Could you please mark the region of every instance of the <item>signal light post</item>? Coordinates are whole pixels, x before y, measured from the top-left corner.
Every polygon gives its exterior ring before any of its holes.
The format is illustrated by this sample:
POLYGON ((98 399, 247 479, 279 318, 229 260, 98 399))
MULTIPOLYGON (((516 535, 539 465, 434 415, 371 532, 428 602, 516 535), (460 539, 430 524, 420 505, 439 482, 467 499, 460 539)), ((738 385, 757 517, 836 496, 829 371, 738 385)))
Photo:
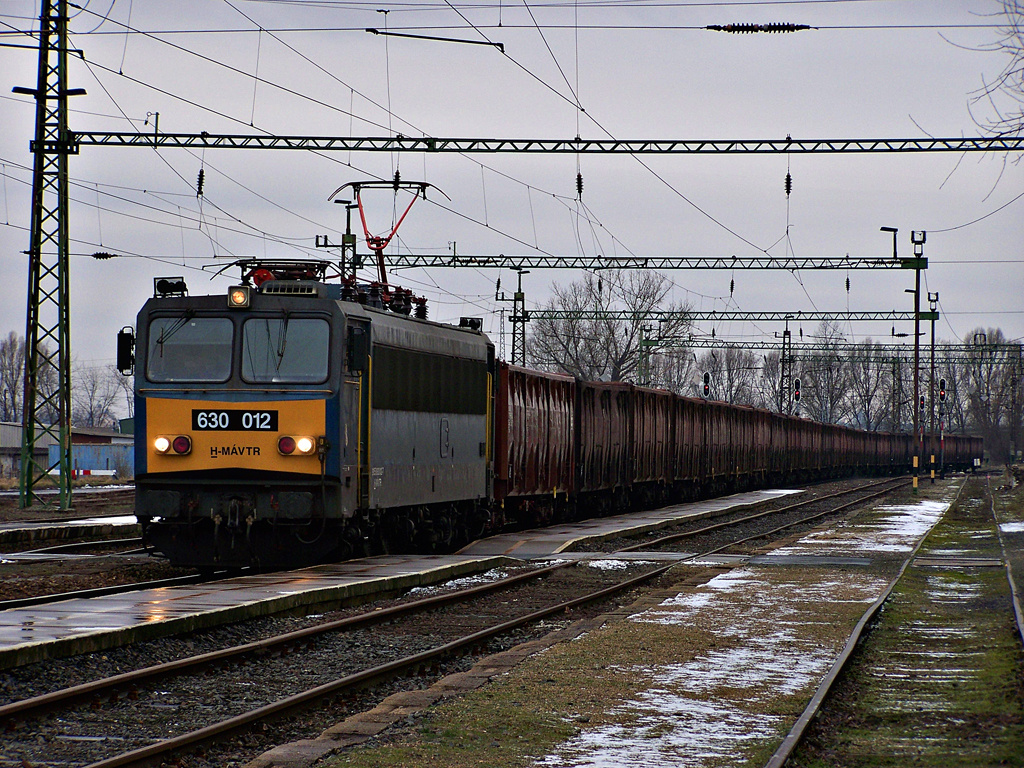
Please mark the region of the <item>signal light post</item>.
POLYGON ((946 395, 946 378, 941 378, 939 384, 939 467, 940 477, 944 478, 944 422, 946 395))
POLYGON ((939 298, 938 292, 928 292, 929 310, 925 317, 931 321, 931 354, 929 384, 929 418, 928 441, 930 464, 930 480, 933 485, 935 481, 935 447, 934 442, 935 396, 935 322, 938 318, 937 305, 939 298))
MULTIPOLYGON (((913 372, 914 400, 918 399, 920 395, 920 322, 921 318, 920 303, 921 281, 921 270, 927 267, 927 261, 923 255, 923 246, 926 240, 926 231, 912 231, 911 236, 914 252, 914 258, 901 260, 901 267, 915 270, 914 307, 915 320, 914 337, 914 367, 913 372)), ((913 427, 914 450, 913 465, 914 472, 913 481, 913 492, 916 496, 918 491, 921 457, 923 453, 923 414, 915 411, 913 427)))

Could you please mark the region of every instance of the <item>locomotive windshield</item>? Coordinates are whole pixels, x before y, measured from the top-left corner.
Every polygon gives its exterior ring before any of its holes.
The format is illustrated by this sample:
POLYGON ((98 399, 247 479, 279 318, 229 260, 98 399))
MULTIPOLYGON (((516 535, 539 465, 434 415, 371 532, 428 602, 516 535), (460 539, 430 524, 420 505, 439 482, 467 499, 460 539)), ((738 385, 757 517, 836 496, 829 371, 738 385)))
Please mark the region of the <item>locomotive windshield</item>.
POLYGON ((223 382, 229 379, 231 372, 232 321, 227 318, 195 317, 188 313, 175 317, 156 317, 149 323, 146 377, 153 382, 223 382))
POLYGON ((247 320, 243 325, 242 336, 242 378, 248 383, 321 383, 327 380, 329 366, 329 324, 325 319, 295 318, 256 318, 247 320))

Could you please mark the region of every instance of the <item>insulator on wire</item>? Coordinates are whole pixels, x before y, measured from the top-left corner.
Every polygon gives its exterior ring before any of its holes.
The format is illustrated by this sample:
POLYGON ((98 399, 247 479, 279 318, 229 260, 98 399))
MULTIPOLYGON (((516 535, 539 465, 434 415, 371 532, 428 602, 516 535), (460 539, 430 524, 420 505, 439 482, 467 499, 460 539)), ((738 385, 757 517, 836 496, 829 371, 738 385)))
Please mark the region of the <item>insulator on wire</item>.
POLYGON ((735 282, 734 278, 731 278, 730 283, 730 297, 732 297, 734 292, 735 282))
POLYGON ((581 198, 583 190, 583 180, 582 173, 578 172, 576 176, 576 183, 577 197, 581 198))
POLYGON ((791 193, 792 189, 792 178, 791 173, 787 171, 785 178, 784 187, 786 196, 789 197, 791 193))
POLYGON ((766 33, 779 33, 792 32, 813 29, 808 25, 804 24, 782 23, 754 24, 755 23, 736 23, 738 24, 716 25, 709 25, 704 28, 711 31, 719 31, 731 33, 742 34, 763 32, 766 33))
POLYGON ((197 197, 203 196, 205 173, 203 168, 201 168, 198 173, 197 182, 197 197))
POLYGON ((394 189, 397 190, 401 183, 400 169, 396 169, 394 176, 393 183, 394 189))
POLYGON ((846 290, 848 294, 850 291, 850 279, 847 275, 846 280, 846 290))

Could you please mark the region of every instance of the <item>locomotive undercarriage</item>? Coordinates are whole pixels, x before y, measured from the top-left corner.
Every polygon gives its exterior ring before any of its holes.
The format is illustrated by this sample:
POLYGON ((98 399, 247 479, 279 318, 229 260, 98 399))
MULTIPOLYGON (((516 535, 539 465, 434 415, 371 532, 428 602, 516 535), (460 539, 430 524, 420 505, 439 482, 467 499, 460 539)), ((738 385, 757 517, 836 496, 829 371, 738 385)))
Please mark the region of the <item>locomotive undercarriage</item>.
POLYGON ((486 503, 469 501, 382 510, 360 510, 344 517, 340 512, 339 487, 329 480, 315 481, 261 477, 259 481, 234 478, 191 479, 187 488, 174 481, 137 480, 136 513, 142 525, 146 544, 165 554, 173 565, 208 569, 254 567, 268 570, 337 561, 383 553, 447 553, 483 535, 501 522, 493 519, 486 503))
POLYGON ((315 482, 286 476, 264 476, 259 478, 211 476, 204 478, 190 477, 187 486, 172 479, 137 479, 136 513, 142 525, 145 541, 167 556, 174 565, 213 568, 261 567, 271 569, 291 565, 299 558, 302 564, 324 561, 337 551, 347 533, 348 521, 325 515, 323 510, 337 508, 338 490, 336 484, 315 482))

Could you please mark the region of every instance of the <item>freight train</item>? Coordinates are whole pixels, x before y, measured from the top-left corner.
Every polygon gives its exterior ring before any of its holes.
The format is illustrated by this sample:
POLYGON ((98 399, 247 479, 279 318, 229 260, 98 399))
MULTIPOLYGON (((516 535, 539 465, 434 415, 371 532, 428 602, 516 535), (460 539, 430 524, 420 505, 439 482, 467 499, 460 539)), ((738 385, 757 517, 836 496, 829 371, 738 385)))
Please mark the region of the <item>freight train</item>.
MULTIPOLYGON (((146 540, 175 564, 206 569, 249 566, 277 569, 389 551, 445 552, 493 530, 601 515, 730 491, 843 476, 903 473, 911 468, 912 444, 909 435, 870 433, 618 382, 590 382, 500 362, 478 319, 466 318, 457 326, 427 321, 424 302, 397 288, 326 279, 326 263, 242 261, 242 282, 219 295, 191 296, 180 277, 154 280, 155 292, 138 314, 136 329, 124 328, 118 338, 118 364, 124 373, 134 370, 136 509, 146 540)), ((946 437, 945 466, 968 467, 982 452, 979 438, 946 437)))

